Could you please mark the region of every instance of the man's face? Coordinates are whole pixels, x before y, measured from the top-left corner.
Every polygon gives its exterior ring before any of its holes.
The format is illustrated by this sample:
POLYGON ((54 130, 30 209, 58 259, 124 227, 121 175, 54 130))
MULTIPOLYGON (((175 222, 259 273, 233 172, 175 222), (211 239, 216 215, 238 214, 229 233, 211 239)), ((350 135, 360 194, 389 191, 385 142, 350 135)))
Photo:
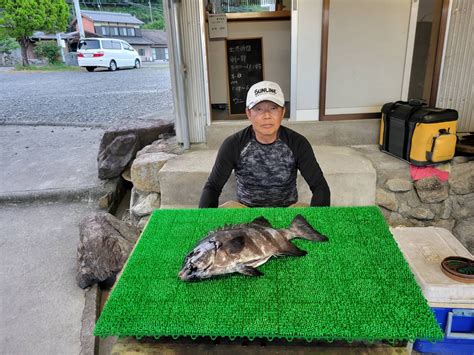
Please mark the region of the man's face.
POLYGON ((270 101, 262 101, 250 109, 246 109, 247 118, 251 121, 257 140, 262 143, 271 143, 276 140, 279 128, 283 119, 285 109, 270 101))

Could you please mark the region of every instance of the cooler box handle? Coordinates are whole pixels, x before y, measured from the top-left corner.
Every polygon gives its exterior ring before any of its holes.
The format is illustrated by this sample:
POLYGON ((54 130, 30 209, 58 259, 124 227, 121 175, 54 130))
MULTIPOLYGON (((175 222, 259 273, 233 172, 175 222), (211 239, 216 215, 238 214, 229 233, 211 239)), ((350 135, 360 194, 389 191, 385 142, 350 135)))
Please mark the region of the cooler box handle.
POLYGON ((452 320, 454 315, 460 317, 474 317, 474 310, 462 309, 458 309, 460 310, 452 310, 454 311, 448 313, 448 317, 445 332, 447 338, 465 339, 474 340, 474 333, 468 333, 452 332, 452 320))

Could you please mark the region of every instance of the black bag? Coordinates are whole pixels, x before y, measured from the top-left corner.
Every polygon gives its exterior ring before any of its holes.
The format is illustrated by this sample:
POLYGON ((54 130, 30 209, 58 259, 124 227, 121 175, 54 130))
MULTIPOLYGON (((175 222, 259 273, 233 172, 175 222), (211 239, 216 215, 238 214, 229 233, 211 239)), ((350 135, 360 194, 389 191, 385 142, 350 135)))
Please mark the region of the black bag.
POLYGON ((382 108, 382 115, 379 144, 381 150, 416 165, 423 166, 448 161, 454 156, 456 141, 456 126, 458 115, 457 110, 436 108, 428 107, 422 100, 409 100, 408 102, 400 101, 385 104, 382 108))

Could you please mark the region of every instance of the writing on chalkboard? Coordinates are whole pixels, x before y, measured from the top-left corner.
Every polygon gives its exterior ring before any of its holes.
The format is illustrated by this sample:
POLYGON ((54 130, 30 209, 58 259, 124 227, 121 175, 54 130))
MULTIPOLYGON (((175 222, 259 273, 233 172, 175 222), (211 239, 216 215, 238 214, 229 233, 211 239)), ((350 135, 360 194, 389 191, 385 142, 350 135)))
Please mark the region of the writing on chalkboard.
POLYGON ((227 47, 228 85, 229 83, 229 108, 231 114, 241 114, 245 113, 246 96, 249 89, 255 83, 263 80, 262 47, 262 38, 253 38, 251 39, 235 39, 226 41, 227 47))

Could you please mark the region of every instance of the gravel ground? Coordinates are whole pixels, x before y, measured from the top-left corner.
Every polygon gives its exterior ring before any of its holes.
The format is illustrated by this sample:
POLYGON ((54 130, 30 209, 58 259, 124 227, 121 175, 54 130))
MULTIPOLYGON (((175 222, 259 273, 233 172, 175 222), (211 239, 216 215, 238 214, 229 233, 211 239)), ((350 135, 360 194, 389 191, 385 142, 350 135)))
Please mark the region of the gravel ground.
POLYGON ((105 127, 115 124, 132 120, 149 120, 159 118, 172 119, 173 104, 169 68, 166 64, 148 64, 138 70, 126 69, 110 72, 106 70, 100 70, 90 73, 84 70, 78 71, 48 72, 0 70, 0 124, 32 123, 62 125, 100 125, 105 127))

